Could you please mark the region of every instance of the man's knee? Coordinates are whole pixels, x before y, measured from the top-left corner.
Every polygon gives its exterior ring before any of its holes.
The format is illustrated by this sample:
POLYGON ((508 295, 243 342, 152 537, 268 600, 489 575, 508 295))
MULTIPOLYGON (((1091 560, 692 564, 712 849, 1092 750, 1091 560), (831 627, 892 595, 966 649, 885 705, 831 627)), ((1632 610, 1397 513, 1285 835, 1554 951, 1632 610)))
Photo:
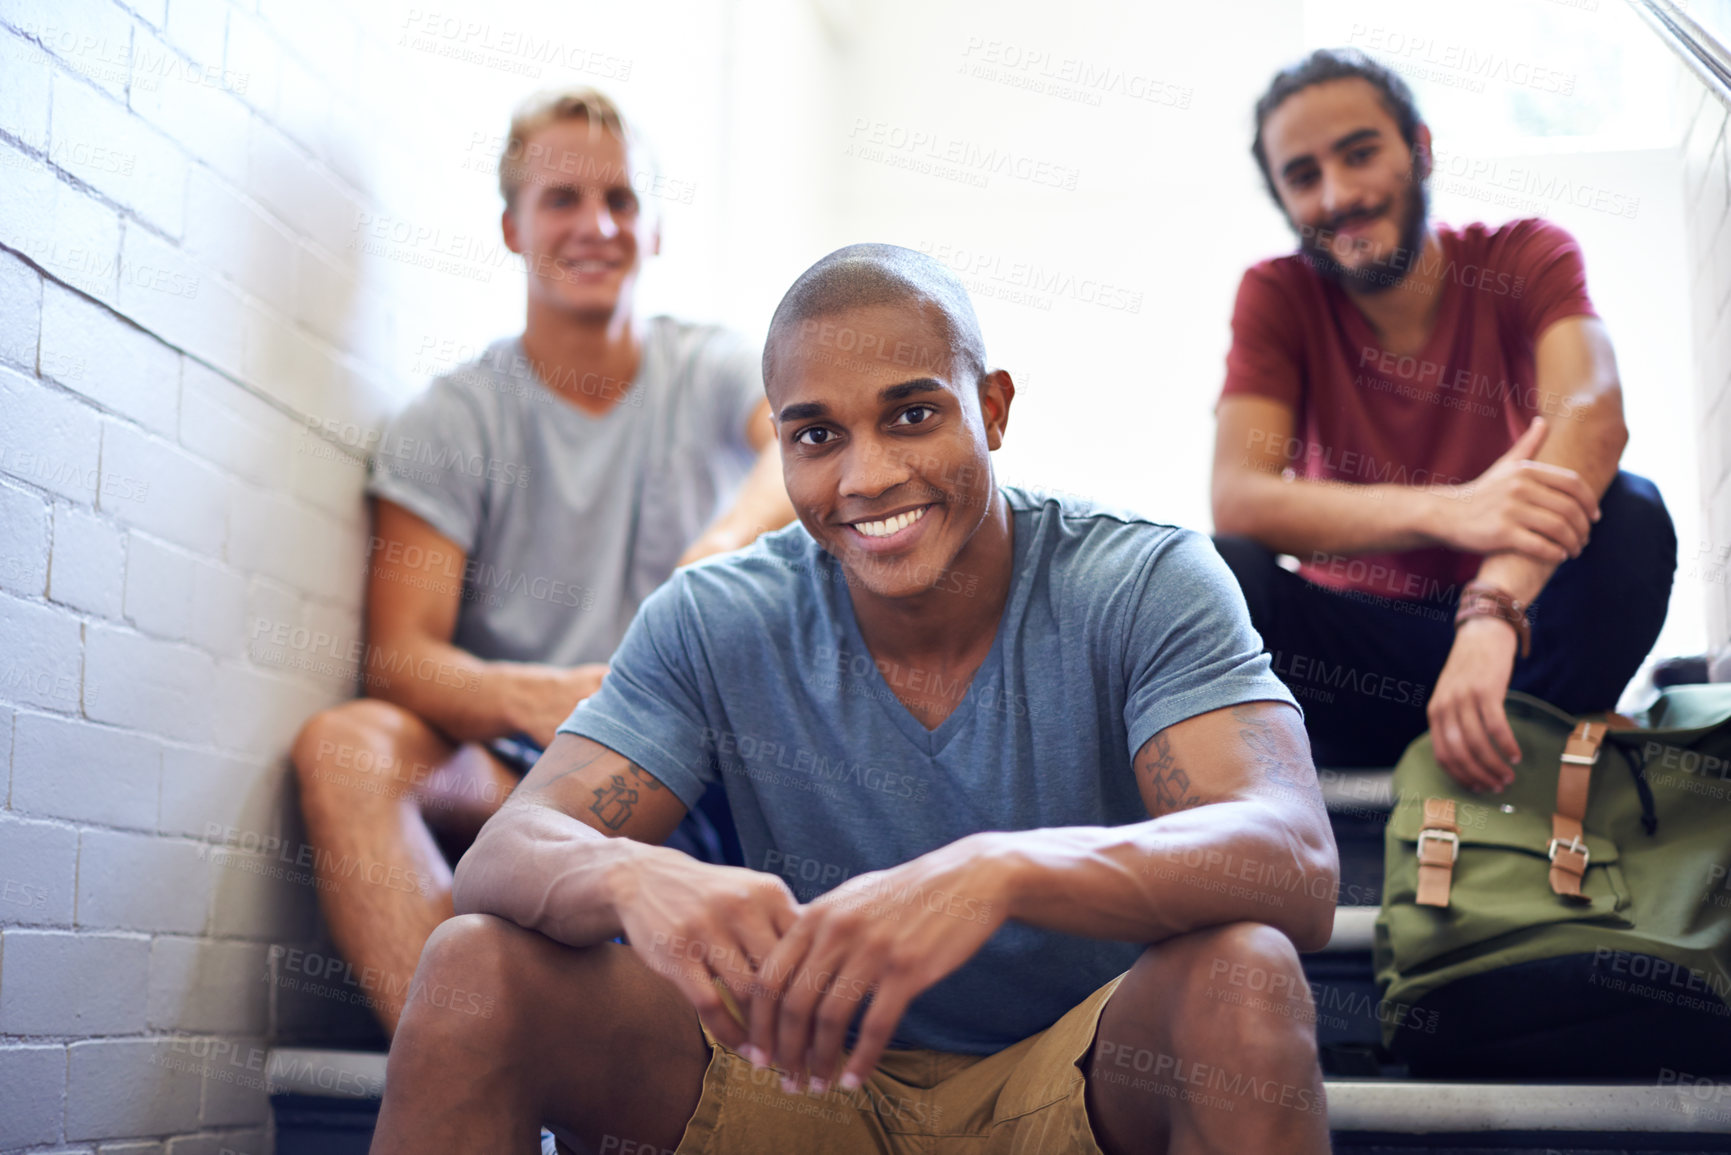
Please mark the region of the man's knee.
POLYGON ((1600 546, 1600 555, 1613 571, 1646 581, 1662 581, 1667 589, 1677 561, 1677 542, 1674 525, 1665 503, 1656 486, 1646 478, 1626 472, 1618 472, 1600 500, 1601 521, 1592 528, 1590 543, 1600 546))
POLYGON ((423 949, 414 977, 406 993, 405 1022, 412 1013, 420 1030, 435 1029, 442 1033, 507 1033, 524 1020, 520 1012, 524 998, 533 998, 524 940, 531 933, 493 915, 466 914, 447 919, 436 928, 423 949))
POLYGON ((1168 1020, 1175 1052, 1184 1057, 1214 1051, 1222 1061, 1242 1064, 1247 1070, 1297 1067, 1308 1071, 1316 1062, 1313 1004, 1297 950, 1284 933, 1264 923, 1239 922, 1197 931, 1146 951, 1131 972, 1146 971, 1143 997, 1171 999, 1168 1020), (1177 957, 1162 958, 1160 952, 1170 944, 1177 957))
POLYGON ((304 724, 293 745, 291 756, 303 793, 339 792, 377 794, 382 792, 370 784, 395 781, 405 788, 413 785, 411 769, 402 752, 417 721, 401 708, 376 699, 355 699, 317 713, 304 724))

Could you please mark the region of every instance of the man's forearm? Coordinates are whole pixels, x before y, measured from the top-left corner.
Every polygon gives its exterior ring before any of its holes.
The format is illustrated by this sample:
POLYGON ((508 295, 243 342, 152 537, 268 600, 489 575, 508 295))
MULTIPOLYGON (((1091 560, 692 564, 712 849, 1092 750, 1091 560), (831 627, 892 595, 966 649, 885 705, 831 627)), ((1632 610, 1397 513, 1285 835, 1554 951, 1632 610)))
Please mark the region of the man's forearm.
MULTIPOLYGON (((1623 421, 1619 394, 1613 389, 1571 404, 1572 411, 1556 419, 1536 460, 1574 470, 1596 496, 1602 496, 1617 473, 1621 454, 1627 440, 1627 431, 1623 421)), ((1519 602, 1529 603, 1536 598, 1555 572, 1557 565, 1512 552, 1486 555, 1475 577, 1507 591, 1519 602)))
POLYGON ((574 947, 606 941, 622 933, 615 903, 615 887, 625 867, 642 854, 674 853, 625 838, 610 838, 582 822, 546 805, 510 802, 484 828, 456 868, 453 891, 455 913, 490 913, 574 947))
POLYGON ((1232 480, 1229 496, 1216 503, 1216 532, 1251 537, 1273 550, 1308 560, 1313 553, 1352 554, 1413 549, 1439 544, 1431 532, 1436 502, 1447 499, 1428 487, 1390 484, 1362 484, 1305 479, 1288 479, 1247 469, 1232 480))
POLYGON ((525 663, 486 661, 454 645, 423 638, 385 643, 375 642, 366 647, 363 683, 366 694, 398 705, 430 723, 457 742, 484 741, 525 731, 538 693, 563 676, 559 668, 525 663))
POLYGON ((1085 937, 1151 943, 1201 928, 1237 921, 1257 921, 1278 927, 1302 949, 1316 949, 1328 941, 1338 882, 1338 857, 1326 832, 1291 822, 1260 801, 1228 801, 1203 806, 1123 827, 1069 827, 984 836, 983 853, 1004 855, 1010 875, 1009 915, 1023 922, 1085 937))

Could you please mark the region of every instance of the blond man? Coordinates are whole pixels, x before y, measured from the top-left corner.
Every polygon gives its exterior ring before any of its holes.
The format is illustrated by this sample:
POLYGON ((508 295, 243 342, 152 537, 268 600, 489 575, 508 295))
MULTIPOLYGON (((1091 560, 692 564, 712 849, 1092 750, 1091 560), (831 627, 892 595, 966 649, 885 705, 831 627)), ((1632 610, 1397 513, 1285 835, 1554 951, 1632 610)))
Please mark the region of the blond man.
MULTIPOLYGON (((368 488, 376 517, 368 567, 365 696, 312 717, 296 740, 293 757, 330 933, 388 1035, 395 1030, 423 944, 452 908, 449 862, 502 802, 576 703, 595 691, 640 602, 683 562, 746 544, 759 532, 791 520, 755 346, 722 328, 639 314, 635 297, 644 261, 660 249, 653 162, 642 141, 607 96, 583 88, 535 96, 514 115, 499 167, 504 242, 527 266, 524 333, 492 343, 481 357, 437 379, 392 422, 379 443, 368 488)), ((674 836, 714 856, 720 848, 714 831, 701 823, 674 836)))

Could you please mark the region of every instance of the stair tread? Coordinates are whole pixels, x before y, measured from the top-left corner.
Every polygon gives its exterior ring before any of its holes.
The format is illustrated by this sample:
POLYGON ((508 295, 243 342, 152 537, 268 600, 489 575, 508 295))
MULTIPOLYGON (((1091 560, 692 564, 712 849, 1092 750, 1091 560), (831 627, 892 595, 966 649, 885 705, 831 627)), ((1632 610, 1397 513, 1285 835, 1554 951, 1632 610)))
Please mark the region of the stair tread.
MULTIPOLYGON (((1326 1080, 1331 1130, 1402 1133, 1545 1132, 1731 1133, 1731 1084, 1707 1083, 1685 1086, 1622 1082, 1463 1082, 1398 1079, 1335 1078, 1326 1080)), ((291 1048, 272 1049, 266 1071, 270 1093, 352 1099, 377 1098, 382 1094, 386 1060, 385 1053, 291 1048)), ((1207 1074, 1198 1070, 1196 1077, 1206 1091, 1207 1074)))
POLYGON ((1319 785, 1327 808, 1331 813, 1363 815, 1388 813, 1393 807, 1392 781, 1393 769, 1367 769, 1341 770, 1324 768, 1318 770, 1319 785))
POLYGON ((1375 920, 1381 908, 1376 906, 1342 905, 1336 907, 1333 928, 1329 942, 1318 953, 1339 953, 1372 950, 1375 920))

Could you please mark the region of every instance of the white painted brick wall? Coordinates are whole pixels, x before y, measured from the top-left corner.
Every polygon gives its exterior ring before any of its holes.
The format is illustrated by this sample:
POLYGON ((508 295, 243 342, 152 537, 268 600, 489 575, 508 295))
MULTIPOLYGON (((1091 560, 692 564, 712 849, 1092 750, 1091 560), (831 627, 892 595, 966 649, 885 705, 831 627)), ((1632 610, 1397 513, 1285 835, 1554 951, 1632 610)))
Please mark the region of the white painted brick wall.
POLYGON ((195 555, 134 531, 129 536, 125 591, 125 615, 140 631, 170 640, 187 640, 195 610, 194 591, 195 555))
POLYGON ((43 296, 41 315, 42 342, 57 351, 53 364, 43 366, 43 376, 81 394, 108 411, 122 414, 168 437, 176 436, 179 387, 179 357, 173 350, 117 317, 112 311, 72 291, 50 283, 43 296))
POLYGON ((103 426, 100 509, 124 522, 208 556, 221 557, 225 533, 221 474, 214 467, 170 443, 122 422, 110 421, 103 426))
POLYGON ((141 729, 190 742, 206 741, 211 731, 210 704, 215 676, 215 662, 211 655, 185 645, 162 641, 136 632, 107 625, 93 624, 86 628, 86 675, 102 689, 94 702, 87 701, 84 709, 90 718, 119 726, 141 729), (140 670, 150 670, 150 677, 139 677, 140 670))
POLYGON ((286 226, 278 225, 265 209, 240 195, 228 181, 204 168, 195 170, 188 192, 188 222, 185 248, 191 254, 279 312, 289 314, 293 308, 293 278, 297 249, 295 234, 286 226))
MULTIPOLYGON (((179 142, 192 158, 229 181, 244 182, 246 133, 250 115, 245 105, 216 77, 217 83, 187 83, 162 77, 164 72, 200 67, 197 56, 141 27, 134 30, 134 81, 129 94, 129 106, 159 131, 179 142)), ((207 170, 196 165, 189 169, 189 178, 194 179, 207 170)), ((177 13, 195 7, 184 0, 175 6, 177 13)), ((214 22, 219 43, 223 27, 220 14, 214 22)))
POLYGON ((0 1147, 8 1150, 52 1142, 61 1137, 66 1085, 67 1049, 64 1045, 21 1045, 0 1047, 0 1085, 7 1090, 7 1110, 0 1112, 0 1147))
POLYGON ((45 587, 48 574, 50 532, 49 507, 39 495, 11 485, 0 484, 0 588, 25 597, 40 596, 45 587))
POLYGON ((56 55, 69 71, 117 97, 124 92, 130 48, 131 21, 125 10, 116 5, 80 0, 14 0, 6 6, 5 22, 56 55))
POLYGON ((231 380, 188 358, 182 366, 180 443, 189 451, 262 487, 276 484, 289 474, 289 453, 299 425, 268 402, 236 386, 231 380))
POLYGON ((201 934, 206 928, 208 899, 217 871, 212 869, 210 847, 189 841, 114 830, 85 829, 80 836, 76 923, 79 928, 92 928, 201 934))
POLYGON ((234 1049, 212 1056, 204 1083, 200 1122, 207 1128, 248 1123, 268 1111, 268 1096, 264 1078, 268 1053, 263 1038, 224 1038, 234 1049))
POLYGON ((226 25, 227 5, 221 0, 179 0, 169 6, 165 31, 168 40, 180 51, 198 64, 222 64, 226 25))
POLYGON ((0 88, 0 129, 10 134, 31 150, 39 153, 46 150, 50 88, 53 72, 49 57, 37 46, 14 34, 0 35, 0 64, 6 71, 8 83, 0 88))
POLYGON ((147 1013, 150 1027, 164 1030, 261 1036, 267 1032, 267 1002, 259 997, 268 977, 265 944, 175 936, 157 936, 150 947, 147 1013))
POLYGON ((184 155, 121 104, 72 76, 56 75, 52 95, 53 118, 49 154, 50 163, 105 195, 109 199, 170 236, 181 235, 185 203, 186 161, 184 155))
POLYGON ((250 831, 265 839, 280 834, 284 799, 277 787, 277 767, 270 762, 170 744, 162 752, 159 830, 164 834, 210 839, 212 828, 250 831))
POLYGON ((16 713, 8 707, 0 707, 0 769, 3 769, 6 783, 6 798, 10 796, 13 738, 13 731, 16 713))
POLYGON ((8 640, 5 652, 0 655, 0 691, 10 702, 70 712, 78 709, 82 679, 81 627, 78 618, 61 608, 0 594, 0 636, 8 640))
POLYGON ((42 278, 20 259, 0 252, 0 361, 32 371, 36 364, 41 312, 42 278))
POLYGON ((99 475, 101 417, 61 389, 46 388, 0 365, 0 408, 8 419, 0 425, 0 471, 22 483, 65 498, 86 509, 95 502, 99 475))
POLYGON ((126 565, 126 545, 121 531, 107 519, 68 505, 56 504, 53 516, 53 547, 48 592, 51 600, 99 617, 118 618, 122 613, 126 565))
POLYGON ((115 1039, 78 1042, 69 1046, 66 1139, 76 1141, 193 1131, 198 1128, 204 1065, 187 1050, 155 1039, 115 1039))
MULTIPOLYGON (((0 901, 11 925, 71 927, 73 921, 77 847, 76 828, 62 823, 28 820, 16 815, 16 809, 0 815, 0 901)), ((10 734, 0 734, 0 738, 10 739, 10 734)))
POLYGON ((151 943, 144 935, 80 934, 12 928, 0 933, 0 950, 4 951, 5 973, 0 988, 0 1032, 11 1035, 57 1035, 90 1036, 135 1034, 145 1027, 147 986, 151 943))
POLYGON ((307 716, 355 691, 344 663, 310 668, 257 641, 256 623, 310 626, 348 639, 359 635, 366 522, 360 464, 315 430, 329 420, 376 429, 427 377, 411 365, 410 334, 491 338, 474 318, 518 273, 502 266, 490 288, 363 251, 361 219, 416 221, 472 236, 497 227, 487 174, 459 169, 452 114, 468 112, 443 74, 489 102, 488 131, 498 132, 511 102, 555 76, 523 77, 397 48, 404 13, 322 0, 0 0, 0 787, 0 1154, 22 1148, 142 1155, 270 1155, 263 1086, 203 1069, 187 1040, 250 1054, 277 1037, 369 1029, 365 1009, 282 993, 265 978, 272 943, 318 944, 322 932, 312 888, 284 877, 273 854, 230 850, 225 841, 299 845, 302 833, 285 760, 290 739, 307 716), (473 182, 487 206, 479 216, 441 217, 455 180, 473 182))
POLYGON ((80 719, 20 711, 15 721, 11 810, 20 816, 54 818, 148 831, 157 829, 156 803, 162 766, 160 740, 146 734, 91 724, 80 719))
POLYGON ((57 176, 40 156, 23 154, 10 144, 0 143, 0 170, 5 172, 9 195, 0 199, 0 233, 13 251, 28 257, 59 280, 108 303, 114 300, 118 280, 115 259, 120 243, 120 219, 118 213, 57 176))

